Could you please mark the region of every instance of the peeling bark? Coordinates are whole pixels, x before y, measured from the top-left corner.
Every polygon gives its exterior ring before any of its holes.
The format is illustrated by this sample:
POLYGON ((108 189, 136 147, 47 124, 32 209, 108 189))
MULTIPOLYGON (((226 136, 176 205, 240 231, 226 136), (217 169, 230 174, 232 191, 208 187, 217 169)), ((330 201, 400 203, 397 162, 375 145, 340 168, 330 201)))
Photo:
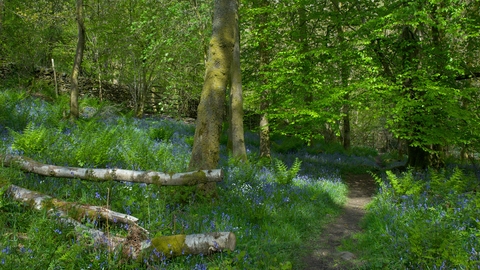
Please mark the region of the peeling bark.
POLYGON ((71 167, 65 167, 46 164, 38 162, 26 157, 7 155, 1 157, 3 166, 18 166, 21 170, 34 173, 45 176, 64 178, 74 178, 93 181, 124 181, 150 184, 175 186, 184 185, 195 185, 201 183, 218 182, 223 180, 223 172, 221 169, 209 170, 201 170, 192 172, 180 173, 173 173, 169 174, 160 172, 150 171, 137 171, 121 169, 99 169, 71 167))

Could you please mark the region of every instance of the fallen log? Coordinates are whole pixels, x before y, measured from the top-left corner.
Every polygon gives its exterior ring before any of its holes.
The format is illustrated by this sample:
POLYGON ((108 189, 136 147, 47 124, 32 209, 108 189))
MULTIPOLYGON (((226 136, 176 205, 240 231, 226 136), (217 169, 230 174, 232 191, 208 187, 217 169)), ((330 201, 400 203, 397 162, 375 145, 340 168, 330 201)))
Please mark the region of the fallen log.
MULTIPOLYGON (((228 250, 233 251, 236 245, 236 238, 234 234, 230 232, 216 232, 200 234, 164 236, 156 237, 152 239, 147 238, 150 234, 147 230, 137 224, 139 218, 125 214, 116 212, 103 207, 84 205, 73 202, 66 202, 38 192, 33 191, 14 185, 9 184, 6 190, 6 195, 13 199, 20 202, 24 202, 31 207, 38 210, 47 209, 50 214, 60 217, 62 221, 73 225, 79 233, 82 238, 85 232, 88 235, 98 244, 105 244, 111 252, 121 247, 123 256, 135 259, 140 258, 142 254, 149 254, 154 253, 163 256, 157 256, 157 258, 204 254, 205 255, 228 250), (93 220, 98 219, 107 220, 113 223, 122 223, 130 225, 127 237, 120 237, 108 234, 96 229, 89 228, 81 223, 86 218, 93 220)), ((6 183, 0 183, 0 187, 6 187, 6 183)))
POLYGON ((74 178, 93 181, 111 181, 109 180, 120 181, 135 182, 151 184, 176 186, 187 185, 191 186, 203 183, 212 182, 219 182, 223 180, 223 172, 221 169, 209 170, 204 170, 182 173, 167 173, 151 171, 138 171, 112 168, 114 169, 81 168, 75 167, 67 167, 52 165, 41 163, 27 157, 11 155, 2 156, 3 166, 18 166, 21 170, 34 173, 45 176, 64 178, 74 178))
POLYGON ((62 217, 67 217, 80 222, 83 220, 107 220, 113 224, 127 224, 131 226, 138 226, 137 224, 138 218, 133 216, 113 211, 104 207, 79 204, 75 202, 69 202, 57 199, 50 196, 14 185, 10 185, 7 189, 7 194, 11 196, 11 198, 17 201, 24 202, 37 210, 46 209, 54 212, 62 217))
POLYGON ((211 233, 185 235, 181 234, 181 235, 166 236, 156 237, 148 241, 142 243, 142 250, 150 250, 154 249, 167 257, 172 257, 184 255, 197 255, 202 254, 206 255, 227 250, 234 251, 236 244, 236 238, 234 233, 230 232, 213 232, 211 233))

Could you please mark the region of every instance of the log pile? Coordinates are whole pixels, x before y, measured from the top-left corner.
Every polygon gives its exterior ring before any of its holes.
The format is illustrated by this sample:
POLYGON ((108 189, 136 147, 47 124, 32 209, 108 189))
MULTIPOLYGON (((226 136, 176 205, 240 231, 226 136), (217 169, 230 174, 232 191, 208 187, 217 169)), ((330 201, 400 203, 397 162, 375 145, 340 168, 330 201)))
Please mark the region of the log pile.
MULTIPOLYGON (((236 243, 236 236, 230 232, 216 232, 199 234, 164 236, 149 239, 150 232, 138 225, 138 218, 111 210, 106 207, 79 204, 75 202, 69 202, 61 200, 5 182, 0 182, 0 186, 11 199, 24 203, 37 210, 45 209, 50 214, 75 227, 79 238, 87 235, 97 243, 106 245, 110 251, 121 250, 123 255, 127 258, 139 259, 144 254, 155 252, 163 254, 158 259, 186 255, 209 254, 227 250, 234 251, 236 243), (122 237, 111 235, 100 230, 90 228, 83 224, 86 220, 99 221, 103 224, 126 224, 129 229, 127 237, 122 237)), ((40 163, 26 157, 6 155, 0 157, 3 162, 3 166, 17 166, 21 170, 46 176, 68 178, 76 178, 94 181, 125 181, 164 185, 194 185, 209 182, 217 182, 223 179, 223 170, 208 170, 185 173, 169 174, 157 172, 146 172, 115 169, 89 169, 58 166, 40 163)))

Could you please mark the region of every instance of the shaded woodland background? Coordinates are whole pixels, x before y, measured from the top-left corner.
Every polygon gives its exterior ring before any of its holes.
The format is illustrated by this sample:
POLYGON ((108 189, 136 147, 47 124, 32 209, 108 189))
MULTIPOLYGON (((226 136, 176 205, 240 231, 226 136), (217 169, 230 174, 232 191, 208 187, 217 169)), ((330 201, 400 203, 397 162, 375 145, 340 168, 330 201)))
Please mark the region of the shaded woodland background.
MULTIPOLYGON (((477 1, 378 1, 283 1, 253 0, 240 2, 241 55, 246 126, 257 130, 261 118, 267 120, 271 135, 279 134, 297 138, 310 145, 320 141, 340 143, 346 150, 353 145, 373 147, 381 152, 398 151, 400 157, 408 153, 408 164, 416 167, 441 166, 450 155, 467 157, 478 149, 478 113, 479 5, 477 1)), ((204 76, 213 9, 213 1, 152 1, 148 0, 96 1, 87 0, 83 3, 86 34, 86 44, 81 73, 80 94, 121 103, 137 115, 162 114, 178 117, 195 118, 204 76)), ((16 1, 1 1, 0 36, 2 43, 0 50, 2 84, 21 86, 27 91, 49 98, 54 96, 52 58, 58 75, 58 92, 70 91, 70 76, 74 58, 77 34, 74 2, 49 0, 32 2, 16 1)))

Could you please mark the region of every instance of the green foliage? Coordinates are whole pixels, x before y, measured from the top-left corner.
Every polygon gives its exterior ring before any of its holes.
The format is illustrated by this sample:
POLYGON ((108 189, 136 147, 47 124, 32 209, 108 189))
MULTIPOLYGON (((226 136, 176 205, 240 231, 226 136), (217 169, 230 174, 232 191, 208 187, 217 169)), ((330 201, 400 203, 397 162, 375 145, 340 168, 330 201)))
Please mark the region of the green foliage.
POLYGON ((75 158, 76 162, 80 167, 87 166, 94 166, 105 167, 109 164, 111 164, 118 154, 116 146, 120 144, 119 143, 115 128, 107 128, 100 122, 92 121, 78 122, 79 128, 83 131, 77 137, 72 140, 83 142, 77 146, 72 154, 75 158))
POLYGON ((302 161, 297 158, 296 158, 290 169, 289 169, 285 163, 278 159, 273 159, 273 164, 275 173, 274 177, 276 182, 283 185, 292 184, 293 180, 297 175, 300 170, 302 161))
POLYGON ((53 139, 49 133, 48 129, 42 126, 37 127, 31 122, 27 124, 27 125, 23 133, 18 133, 12 130, 11 129, 11 134, 14 138, 14 141, 12 145, 12 149, 20 151, 29 156, 42 152, 46 150, 50 143, 49 142, 53 139))
POLYGON ((392 187, 394 194, 399 197, 405 195, 419 196, 422 191, 424 190, 425 182, 420 180, 415 180, 413 171, 410 171, 399 177, 391 171, 387 171, 386 174, 388 180, 392 187))
MULTIPOLYGON (((387 180, 391 183, 391 187, 383 184, 381 193, 377 195, 369 207, 364 223, 366 232, 356 236, 359 242, 357 247, 367 261, 366 268, 396 268, 429 269, 427 268, 464 269, 475 268, 480 262, 480 256, 476 250, 480 249, 478 238, 479 223, 476 217, 480 214, 478 208, 479 197, 473 190, 478 184, 476 177, 456 168, 450 171, 418 173, 408 172, 400 176, 395 176, 391 173, 387 174, 387 180)), ((377 178, 380 183, 384 182, 377 178)))
POLYGON ((271 147, 273 151, 280 153, 291 153, 295 152, 304 147, 306 143, 301 139, 297 137, 276 135, 271 138, 272 142, 271 147))
POLYGON ((370 147, 354 146, 347 152, 351 155, 359 156, 364 157, 374 157, 378 156, 378 151, 373 148, 370 147))
POLYGON ((149 133, 149 135, 150 139, 155 140, 160 140, 167 141, 173 136, 174 130, 164 127, 160 127, 158 128, 150 128, 149 133))

